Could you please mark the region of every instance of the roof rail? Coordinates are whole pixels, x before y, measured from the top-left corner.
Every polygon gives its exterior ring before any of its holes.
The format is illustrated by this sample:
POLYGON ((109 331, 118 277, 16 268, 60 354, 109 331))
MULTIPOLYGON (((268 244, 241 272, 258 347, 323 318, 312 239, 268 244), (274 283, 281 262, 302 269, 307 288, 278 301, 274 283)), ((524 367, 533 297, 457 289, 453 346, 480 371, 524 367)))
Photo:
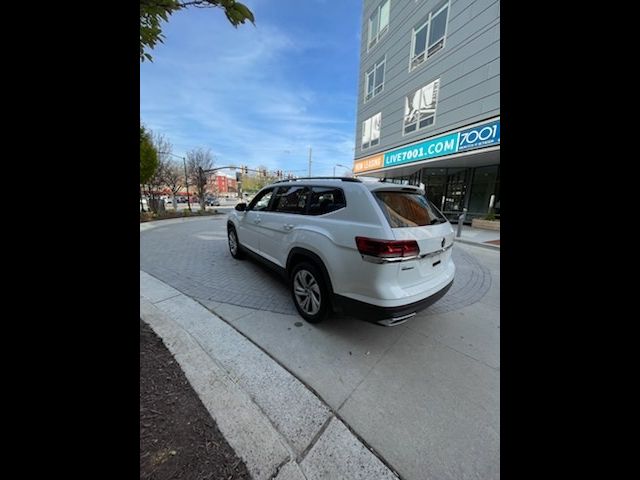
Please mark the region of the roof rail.
POLYGON ((294 181, 309 180, 324 179, 339 180, 347 182, 363 183, 360 179, 351 177, 342 177, 320 176, 315 177, 302 177, 289 179, 285 179, 274 182, 275 183, 293 182, 294 181))

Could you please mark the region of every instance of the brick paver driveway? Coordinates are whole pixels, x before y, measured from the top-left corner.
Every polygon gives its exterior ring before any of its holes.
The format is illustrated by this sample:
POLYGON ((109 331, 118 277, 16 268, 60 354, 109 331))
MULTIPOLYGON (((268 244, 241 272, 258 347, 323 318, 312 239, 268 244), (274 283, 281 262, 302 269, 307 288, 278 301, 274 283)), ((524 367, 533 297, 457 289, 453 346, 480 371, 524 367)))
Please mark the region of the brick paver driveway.
MULTIPOLYGON (((296 314, 287 286, 278 276, 265 267, 252 260, 239 261, 232 258, 228 251, 226 236, 226 215, 199 219, 159 221, 140 234, 140 268, 193 298, 202 301, 222 302, 245 307, 287 314, 296 314)), ((428 315, 452 311, 477 302, 486 294, 491 285, 491 273, 470 254, 454 246, 452 254, 457 270, 453 286, 445 296, 422 313, 428 315)))

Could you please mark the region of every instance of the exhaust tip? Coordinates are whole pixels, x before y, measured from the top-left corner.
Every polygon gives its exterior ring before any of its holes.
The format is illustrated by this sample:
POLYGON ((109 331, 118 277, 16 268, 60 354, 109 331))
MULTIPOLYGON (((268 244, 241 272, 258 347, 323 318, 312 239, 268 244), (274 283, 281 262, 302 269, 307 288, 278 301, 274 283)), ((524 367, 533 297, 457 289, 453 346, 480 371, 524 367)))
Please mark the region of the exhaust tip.
POLYGON ((409 314, 397 317, 388 318, 388 319, 379 320, 377 323, 381 325, 390 327, 391 326, 396 326, 406 322, 408 319, 416 315, 416 312, 414 312, 409 314))

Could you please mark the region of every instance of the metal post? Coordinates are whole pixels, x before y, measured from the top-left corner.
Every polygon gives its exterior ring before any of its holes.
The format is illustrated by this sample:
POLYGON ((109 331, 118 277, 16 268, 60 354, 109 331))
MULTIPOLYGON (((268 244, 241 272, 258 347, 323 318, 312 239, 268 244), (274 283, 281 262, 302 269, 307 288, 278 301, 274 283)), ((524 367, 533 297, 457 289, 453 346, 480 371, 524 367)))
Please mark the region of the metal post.
POLYGON ((204 170, 199 165, 198 170, 198 183, 197 187, 201 210, 206 210, 205 198, 206 196, 206 186, 207 180, 204 174, 204 170))
POLYGON ((467 209, 463 207, 463 212, 458 218, 458 223, 456 237, 458 238, 461 236, 462 226, 466 216, 467 209))
POLYGON ((182 157, 183 161, 184 168, 185 174, 185 180, 187 196, 188 208, 191 213, 190 197, 189 192, 188 177, 187 172, 186 161, 185 157, 182 157))

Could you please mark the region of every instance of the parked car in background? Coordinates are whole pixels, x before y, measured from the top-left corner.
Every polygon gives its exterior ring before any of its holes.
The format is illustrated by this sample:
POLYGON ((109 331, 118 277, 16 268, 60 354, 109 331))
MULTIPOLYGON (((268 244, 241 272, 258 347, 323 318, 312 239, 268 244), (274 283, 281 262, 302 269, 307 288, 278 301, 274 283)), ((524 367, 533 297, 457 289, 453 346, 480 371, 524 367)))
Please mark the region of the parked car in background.
POLYGON ((414 186, 380 182, 362 182, 358 178, 310 178, 277 182, 262 189, 249 204, 239 203, 229 215, 227 226, 230 253, 237 260, 248 254, 272 267, 287 279, 294 304, 300 316, 312 324, 323 320, 331 310, 340 311, 388 326, 399 325, 443 296, 453 284, 455 267, 451 257, 454 235, 453 228, 441 212, 426 198, 424 190, 414 186))
POLYGON ((208 206, 220 206, 220 201, 215 197, 207 197, 205 200, 205 204, 208 206))

